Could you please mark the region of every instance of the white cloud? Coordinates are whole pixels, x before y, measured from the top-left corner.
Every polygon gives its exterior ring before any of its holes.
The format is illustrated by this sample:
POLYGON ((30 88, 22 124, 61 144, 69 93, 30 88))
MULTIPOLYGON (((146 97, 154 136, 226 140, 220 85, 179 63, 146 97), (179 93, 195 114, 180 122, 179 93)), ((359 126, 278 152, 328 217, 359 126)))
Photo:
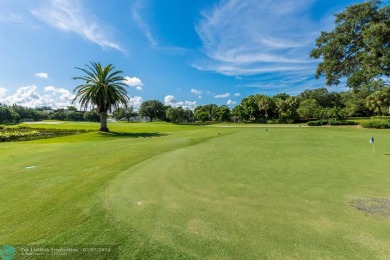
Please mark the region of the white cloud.
POLYGON ((30 107, 36 107, 49 106, 55 109, 58 108, 65 108, 70 105, 72 105, 72 101, 74 96, 71 92, 65 89, 61 88, 57 88, 53 86, 48 86, 44 88, 44 93, 40 92, 37 86, 32 85, 30 86, 19 87, 14 94, 8 96, 5 94, 9 91, 4 88, 0 88, 0 103, 4 103, 8 105, 16 104, 21 106, 30 107))
POLYGON ((2 98, 2 102, 9 105, 15 104, 28 107, 35 107, 44 105, 49 100, 37 93, 37 87, 35 86, 26 86, 18 89, 15 91, 17 92, 12 95, 8 96, 3 95, 5 96, 2 98))
POLYGON ((33 76, 41 78, 48 79, 48 74, 43 72, 39 72, 41 73, 37 73, 33 76))
POLYGON ((240 93, 235 93, 232 95, 236 96, 240 96, 240 93))
POLYGON ((6 97, 6 93, 8 90, 4 88, 0 87, 0 102, 1 104, 1 100, 6 97))
POLYGON ((80 1, 55 0, 51 0, 48 5, 43 8, 32 10, 31 13, 38 19, 56 28, 66 32, 70 32, 78 34, 90 41, 101 46, 103 48, 115 49, 122 52, 126 51, 117 43, 109 39, 110 31, 105 27, 103 23, 99 22, 96 17, 84 10, 80 4, 80 1))
POLYGON ((174 96, 170 95, 167 95, 164 99, 164 101, 165 105, 169 106, 169 105, 173 107, 178 107, 180 106, 184 108, 188 108, 192 110, 195 109, 195 108, 197 105, 196 101, 177 101, 174 96))
POLYGON ((134 87, 138 90, 142 90, 143 88, 143 84, 141 80, 142 79, 136 78, 138 77, 133 77, 125 76, 124 79, 125 79, 124 82, 126 84, 130 87, 134 87))
POLYGON ((167 95, 166 97, 165 95, 164 101, 165 105, 172 105, 177 102, 176 101, 175 97, 171 95, 167 95))
POLYGON ((130 96, 129 100, 128 105, 131 106, 136 110, 138 110, 141 105, 143 101, 143 98, 139 96, 136 96, 132 98, 130 96))
POLYGON ((233 101, 229 99, 227 102, 228 105, 235 104, 238 102, 234 101, 233 101))
POLYGON ((191 90, 191 94, 192 93, 196 95, 199 96, 203 93, 202 92, 201 90, 197 90, 192 88, 191 90))
POLYGON ((223 94, 215 95, 214 98, 226 98, 230 96, 230 93, 227 93, 223 94))
POLYGON ((273 72, 281 73, 293 71, 311 71, 315 62, 309 59, 308 53, 314 42, 314 38, 318 36, 319 26, 310 20, 307 12, 314 0, 298 0, 294 1, 276 0, 248 0, 244 1, 232 0, 222 1, 212 8, 203 12, 203 17, 195 28, 202 42, 204 52, 208 58, 193 63, 193 67, 202 70, 214 71, 221 74, 232 76, 252 75, 273 72))
POLYGON ((71 103, 75 97, 69 90, 62 88, 57 88, 53 86, 46 86, 44 90, 50 94, 48 95, 50 95, 66 102, 70 102, 71 103))

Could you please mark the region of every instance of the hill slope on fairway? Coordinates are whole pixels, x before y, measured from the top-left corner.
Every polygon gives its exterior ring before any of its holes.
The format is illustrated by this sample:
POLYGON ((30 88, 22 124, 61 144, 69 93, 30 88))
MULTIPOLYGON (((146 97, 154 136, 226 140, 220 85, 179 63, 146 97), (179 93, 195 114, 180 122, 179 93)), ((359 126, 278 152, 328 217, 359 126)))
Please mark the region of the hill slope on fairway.
MULTIPOLYGON (((230 127, 178 126, 163 123, 133 124, 116 123, 110 125, 111 134, 90 133, 28 142, 0 143, 0 224, 0 245, 118 245, 120 258, 224 258, 383 258, 390 255, 390 136, 387 130, 370 130, 353 127, 292 128, 268 127, 268 132, 263 128, 230 127), (375 135, 375 156, 368 140, 375 135)), ((64 123, 53 127, 95 129, 95 124, 64 123)))

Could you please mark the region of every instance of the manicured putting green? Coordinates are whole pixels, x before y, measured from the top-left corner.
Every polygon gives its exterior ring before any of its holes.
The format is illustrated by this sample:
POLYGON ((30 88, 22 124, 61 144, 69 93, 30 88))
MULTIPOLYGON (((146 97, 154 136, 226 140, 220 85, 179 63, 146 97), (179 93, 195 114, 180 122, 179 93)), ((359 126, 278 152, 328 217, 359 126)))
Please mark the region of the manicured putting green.
POLYGON ((0 242, 4 244, 93 244, 118 245, 121 258, 141 257, 146 258, 275 258, 383 258, 390 255, 390 213, 386 216, 386 204, 390 197, 390 136, 388 130, 370 130, 353 127, 266 127, 261 127, 177 126, 166 124, 113 124, 110 128, 117 133, 105 135, 95 133, 29 142, 0 144, 1 207, 5 212, 0 218, 3 227, 0 232, 0 242), (371 204, 379 199, 382 214, 355 205, 371 204), (375 156, 369 143, 371 135, 375 137, 375 156), (36 167, 29 169, 24 168, 32 165, 36 167))

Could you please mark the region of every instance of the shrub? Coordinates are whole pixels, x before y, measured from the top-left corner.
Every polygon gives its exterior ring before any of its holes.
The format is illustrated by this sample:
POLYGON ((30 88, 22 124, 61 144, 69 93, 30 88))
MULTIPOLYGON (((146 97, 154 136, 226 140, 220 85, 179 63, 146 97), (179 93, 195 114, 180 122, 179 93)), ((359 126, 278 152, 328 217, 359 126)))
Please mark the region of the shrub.
POLYGON ((0 142, 10 141, 12 140, 16 140, 21 138, 26 137, 36 136, 40 134, 40 132, 35 130, 32 131, 24 132, 15 131, 11 132, 6 131, 4 132, 0 132, 0 142))
POLYGON ((314 120, 316 121, 311 121, 307 122, 307 125, 310 126, 319 126, 326 125, 326 121, 320 120, 314 120))
POLYGON ((332 120, 328 122, 330 123, 329 124, 333 126, 344 125, 356 125, 356 123, 352 121, 342 120, 332 120))
POLYGON ((381 119, 385 120, 389 120, 390 122, 390 116, 374 116, 370 118, 372 119, 376 119, 381 120, 381 119))
POLYGON ((315 121, 311 121, 307 123, 310 126, 315 126, 330 125, 334 126, 349 125, 354 125, 358 124, 352 121, 342 120, 328 120, 330 121, 324 120, 317 120, 315 121))
POLYGON ((27 125, 23 125, 23 124, 21 125, 13 125, 5 126, 4 130, 17 130, 24 129, 28 129, 31 127, 27 125))
POLYGON ((389 121, 371 120, 369 121, 361 122, 360 125, 365 128, 369 128, 386 129, 390 129, 390 121, 389 121))

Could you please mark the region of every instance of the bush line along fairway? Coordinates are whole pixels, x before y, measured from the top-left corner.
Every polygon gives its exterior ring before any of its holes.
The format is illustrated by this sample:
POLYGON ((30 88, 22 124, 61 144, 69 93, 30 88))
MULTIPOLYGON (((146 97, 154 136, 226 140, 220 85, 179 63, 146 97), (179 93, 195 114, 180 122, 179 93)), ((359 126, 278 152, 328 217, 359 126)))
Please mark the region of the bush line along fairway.
MULTIPOLYGON (((301 127, 267 127, 268 134, 264 128, 188 126, 180 126, 162 123, 132 124, 116 123, 109 126, 113 133, 101 134, 94 132, 57 138, 15 143, 0 143, 0 209, 0 240, 2 244, 79 245, 118 245, 121 259, 135 257, 146 258, 225 258, 382 258, 390 255, 390 216, 373 214, 356 209, 352 202, 375 198, 390 199, 390 149, 390 137, 387 130, 362 129, 355 127, 301 127), (375 136, 375 156, 368 141, 371 136, 375 136)), ((96 128, 97 124, 81 123, 66 123, 47 127, 62 128, 96 128)))

